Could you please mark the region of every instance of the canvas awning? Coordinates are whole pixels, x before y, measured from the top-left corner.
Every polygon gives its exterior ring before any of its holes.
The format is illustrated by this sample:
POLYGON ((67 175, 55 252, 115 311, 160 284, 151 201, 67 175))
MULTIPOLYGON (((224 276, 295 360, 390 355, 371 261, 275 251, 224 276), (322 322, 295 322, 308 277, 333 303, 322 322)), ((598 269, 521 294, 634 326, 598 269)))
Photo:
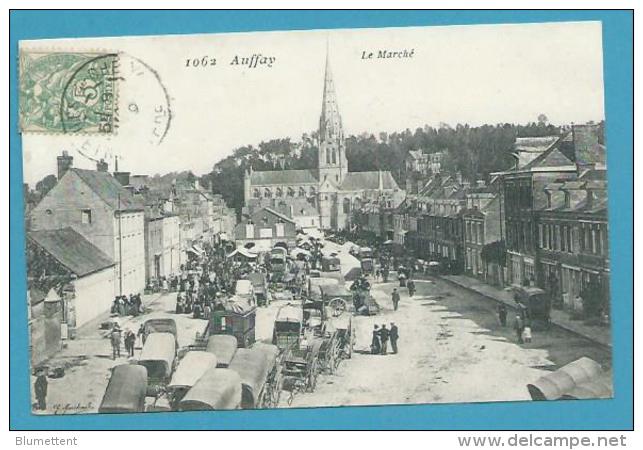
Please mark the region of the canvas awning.
POLYGON ((229 258, 233 257, 238 254, 250 259, 256 259, 258 255, 245 248, 239 248, 235 250, 226 256, 229 258))

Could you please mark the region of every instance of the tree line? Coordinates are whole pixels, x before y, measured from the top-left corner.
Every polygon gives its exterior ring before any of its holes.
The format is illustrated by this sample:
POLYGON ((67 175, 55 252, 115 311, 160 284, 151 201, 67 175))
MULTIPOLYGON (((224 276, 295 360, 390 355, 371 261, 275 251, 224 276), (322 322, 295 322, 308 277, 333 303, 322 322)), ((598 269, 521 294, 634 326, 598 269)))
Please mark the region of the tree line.
MULTIPOLYGON (((427 125, 414 131, 407 129, 402 132, 352 135, 346 138, 346 153, 349 171, 353 172, 383 170, 390 171, 400 186, 404 186, 406 174, 404 161, 410 151, 421 150, 426 153, 444 152, 442 170, 448 172, 460 172, 467 180, 488 179, 490 173, 510 168, 512 163, 511 154, 516 137, 532 137, 558 135, 562 132, 559 127, 547 123, 546 118, 540 117, 538 122, 522 125, 510 124, 484 125, 475 127, 459 124, 453 128, 445 123, 436 128, 427 125)), ((216 163, 211 172, 201 177, 202 183, 223 196, 229 206, 239 211, 243 205, 243 179, 245 169, 250 166, 256 171, 268 170, 313 169, 317 167, 318 149, 318 134, 314 132, 304 134, 297 143, 288 138, 274 139, 255 146, 249 145, 235 149, 231 155, 216 163)))

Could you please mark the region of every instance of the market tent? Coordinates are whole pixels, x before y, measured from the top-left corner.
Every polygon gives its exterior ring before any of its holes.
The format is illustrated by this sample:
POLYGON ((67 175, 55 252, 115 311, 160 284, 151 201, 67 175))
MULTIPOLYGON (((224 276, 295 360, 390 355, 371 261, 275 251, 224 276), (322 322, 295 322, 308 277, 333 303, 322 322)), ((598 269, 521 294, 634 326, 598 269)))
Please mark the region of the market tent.
POLYGON ((237 255, 241 255, 249 259, 253 259, 257 258, 258 255, 256 253, 252 252, 247 249, 243 248, 238 248, 226 256, 229 258, 233 257, 237 255))

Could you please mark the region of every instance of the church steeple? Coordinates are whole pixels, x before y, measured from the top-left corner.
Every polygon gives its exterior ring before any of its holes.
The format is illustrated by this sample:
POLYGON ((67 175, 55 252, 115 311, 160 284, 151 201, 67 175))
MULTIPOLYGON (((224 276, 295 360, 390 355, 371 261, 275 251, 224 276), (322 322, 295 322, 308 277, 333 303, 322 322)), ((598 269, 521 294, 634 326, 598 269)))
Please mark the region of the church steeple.
POLYGON ((335 88, 330 65, 328 47, 327 43, 326 62, 324 80, 324 84, 322 104, 322 110, 320 118, 319 133, 320 144, 319 153, 319 177, 321 182, 327 178, 337 185, 340 185, 347 171, 348 167, 345 150, 343 129, 336 96, 335 88))

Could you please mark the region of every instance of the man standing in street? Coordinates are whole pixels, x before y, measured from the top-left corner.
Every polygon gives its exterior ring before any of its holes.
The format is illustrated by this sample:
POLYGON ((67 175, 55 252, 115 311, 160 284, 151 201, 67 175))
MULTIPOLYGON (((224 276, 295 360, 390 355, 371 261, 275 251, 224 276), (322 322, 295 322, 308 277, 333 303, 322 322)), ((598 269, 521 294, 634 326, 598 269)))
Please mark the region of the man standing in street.
POLYGON ((117 356, 120 357, 121 332, 117 323, 110 334, 110 340, 113 352, 113 359, 115 360, 117 356))
POLYGON ((380 330, 379 335, 380 333, 381 349, 381 354, 386 356, 387 352, 387 345, 390 335, 389 330, 387 329, 385 324, 383 324, 380 330))
POLYGON ((48 384, 46 373, 43 369, 39 369, 37 373, 37 377, 34 384, 34 389, 37 402, 37 410, 46 410, 46 400, 48 384))
POLYGON ((131 330, 127 329, 124 340, 126 350, 128 354, 128 357, 133 357, 134 353, 136 337, 135 333, 131 330))
POLYGON ((507 309, 505 305, 501 303, 498 307, 498 314, 500 323, 502 327, 506 327, 507 321, 507 309))
POLYGON ((398 354, 397 341, 399 337, 398 327, 394 324, 396 323, 391 322, 390 324, 389 337, 391 342, 391 346, 393 351, 393 354, 398 354))
POLYGON ((514 325, 514 329, 516 333, 518 342, 519 344, 523 344, 523 338, 524 322, 521 316, 517 314, 515 320, 514 325))
POLYGON ((397 311, 398 309, 398 305, 400 300, 400 296, 397 290, 397 288, 394 288, 392 295, 392 299, 393 305, 394 310, 397 311))

